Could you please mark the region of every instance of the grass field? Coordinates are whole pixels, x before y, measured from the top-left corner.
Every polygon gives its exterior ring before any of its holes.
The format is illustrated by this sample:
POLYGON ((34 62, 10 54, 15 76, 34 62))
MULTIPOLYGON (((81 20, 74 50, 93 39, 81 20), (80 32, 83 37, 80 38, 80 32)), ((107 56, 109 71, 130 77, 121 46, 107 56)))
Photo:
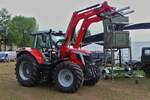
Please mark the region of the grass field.
POLYGON ((100 80, 98 84, 96 86, 90 87, 83 86, 77 93, 72 94, 68 94, 62 93, 58 91, 51 85, 47 85, 30 88, 20 86, 17 81, 16 81, 14 72, 15 64, 16 63, 0 63, 0 100, 150 100, 150 80, 146 78, 141 79, 139 84, 135 84, 135 79, 127 79, 121 78, 113 80, 100 80))

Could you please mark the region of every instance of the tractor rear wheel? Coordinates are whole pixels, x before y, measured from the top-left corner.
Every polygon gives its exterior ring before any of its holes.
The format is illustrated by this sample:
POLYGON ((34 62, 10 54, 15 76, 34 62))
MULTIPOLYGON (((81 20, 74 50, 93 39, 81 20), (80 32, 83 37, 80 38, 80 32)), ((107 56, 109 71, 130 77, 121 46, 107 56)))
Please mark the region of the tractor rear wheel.
POLYGON ((84 85, 90 86, 94 86, 99 80, 102 75, 100 67, 93 65, 92 68, 93 66, 93 70, 90 70, 94 73, 93 76, 84 80, 84 85))
POLYGON ((22 86, 31 87, 37 85, 40 80, 40 73, 38 69, 39 67, 36 61, 33 57, 28 54, 25 54, 21 55, 21 56, 17 58, 17 62, 15 70, 16 72, 16 77, 18 81, 22 86))
POLYGON ((57 89, 63 92, 71 93, 75 92, 82 86, 84 79, 83 73, 81 68, 79 68, 81 67, 73 63, 68 61, 63 61, 65 62, 62 62, 55 67, 54 69, 53 76, 53 80, 55 85, 57 89))

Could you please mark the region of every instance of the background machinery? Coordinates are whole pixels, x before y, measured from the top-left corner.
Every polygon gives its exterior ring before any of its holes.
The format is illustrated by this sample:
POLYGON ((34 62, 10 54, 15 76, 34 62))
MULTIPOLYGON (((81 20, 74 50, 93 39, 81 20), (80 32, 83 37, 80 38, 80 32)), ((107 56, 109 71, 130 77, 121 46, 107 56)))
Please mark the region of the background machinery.
MULTIPOLYGON (((149 68, 150 64, 150 59, 149 61, 150 55, 150 47, 143 47, 142 49, 142 53, 141 58, 142 66, 144 70, 146 77, 150 78, 150 66, 149 68)), ((139 67, 140 67, 140 66, 139 65, 139 67)))

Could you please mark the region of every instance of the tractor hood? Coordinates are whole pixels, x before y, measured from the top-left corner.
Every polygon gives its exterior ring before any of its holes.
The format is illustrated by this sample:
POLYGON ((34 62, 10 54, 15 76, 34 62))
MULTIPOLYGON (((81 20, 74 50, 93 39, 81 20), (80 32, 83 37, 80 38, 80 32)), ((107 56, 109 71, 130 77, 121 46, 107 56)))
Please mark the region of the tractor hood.
POLYGON ((79 54, 88 55, 94 52, 95 51, 84 50, 72 48, 69 48, 69 51, 75 53, 79 54))

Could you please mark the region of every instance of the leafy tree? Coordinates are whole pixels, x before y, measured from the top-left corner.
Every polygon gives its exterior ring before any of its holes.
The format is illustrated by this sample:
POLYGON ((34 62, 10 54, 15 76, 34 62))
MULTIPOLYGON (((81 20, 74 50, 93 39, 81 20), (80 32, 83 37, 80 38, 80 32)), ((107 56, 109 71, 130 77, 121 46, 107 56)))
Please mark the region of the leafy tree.
POLYGON ((6 42, 8 31, 7 33, 8 29, 8 26, 10 21, 10 17, 11 17, 7 10, 8 9, 2 8, 0 11, 0 51, 1 49, 1 45, 4 44, 5 46, 5 51, 6 49, 6 42))
POLYGON ((23 47, 26 46, 31 46, 32 39, 30 35, 33 32, 37 30, 37 26, 36 19, 32 17, 16 16, 11 20, 11 16, 10 16, 8 11, 6 10, 8 9, 2 8, 0 11, 0 50, 1 52, 1 47, 3 43, 5 46, 5 51, 6 49, 6 44, 12 46, 12 44, 17 44, 15 45, 23 47))
POLYGON ((13 44, 18 45, 20 44, 21 38, 21 34, 20 34, 14 21, 12 21, 10 22, 8 27, 9 27, 8 31, 7 40, 7 45, 11 46, 11 49, 13 44))
POLYGON ((9 42, 14 42, 12 43, 18 44, 16 45, 20 47, 31 46, 32 41, 32 37, 31 36, 32 32, 36 31, 37 29, 36 19, 32 17, 16 16, 12 19, 12 20, 10 25, 8 38, 9 42))

